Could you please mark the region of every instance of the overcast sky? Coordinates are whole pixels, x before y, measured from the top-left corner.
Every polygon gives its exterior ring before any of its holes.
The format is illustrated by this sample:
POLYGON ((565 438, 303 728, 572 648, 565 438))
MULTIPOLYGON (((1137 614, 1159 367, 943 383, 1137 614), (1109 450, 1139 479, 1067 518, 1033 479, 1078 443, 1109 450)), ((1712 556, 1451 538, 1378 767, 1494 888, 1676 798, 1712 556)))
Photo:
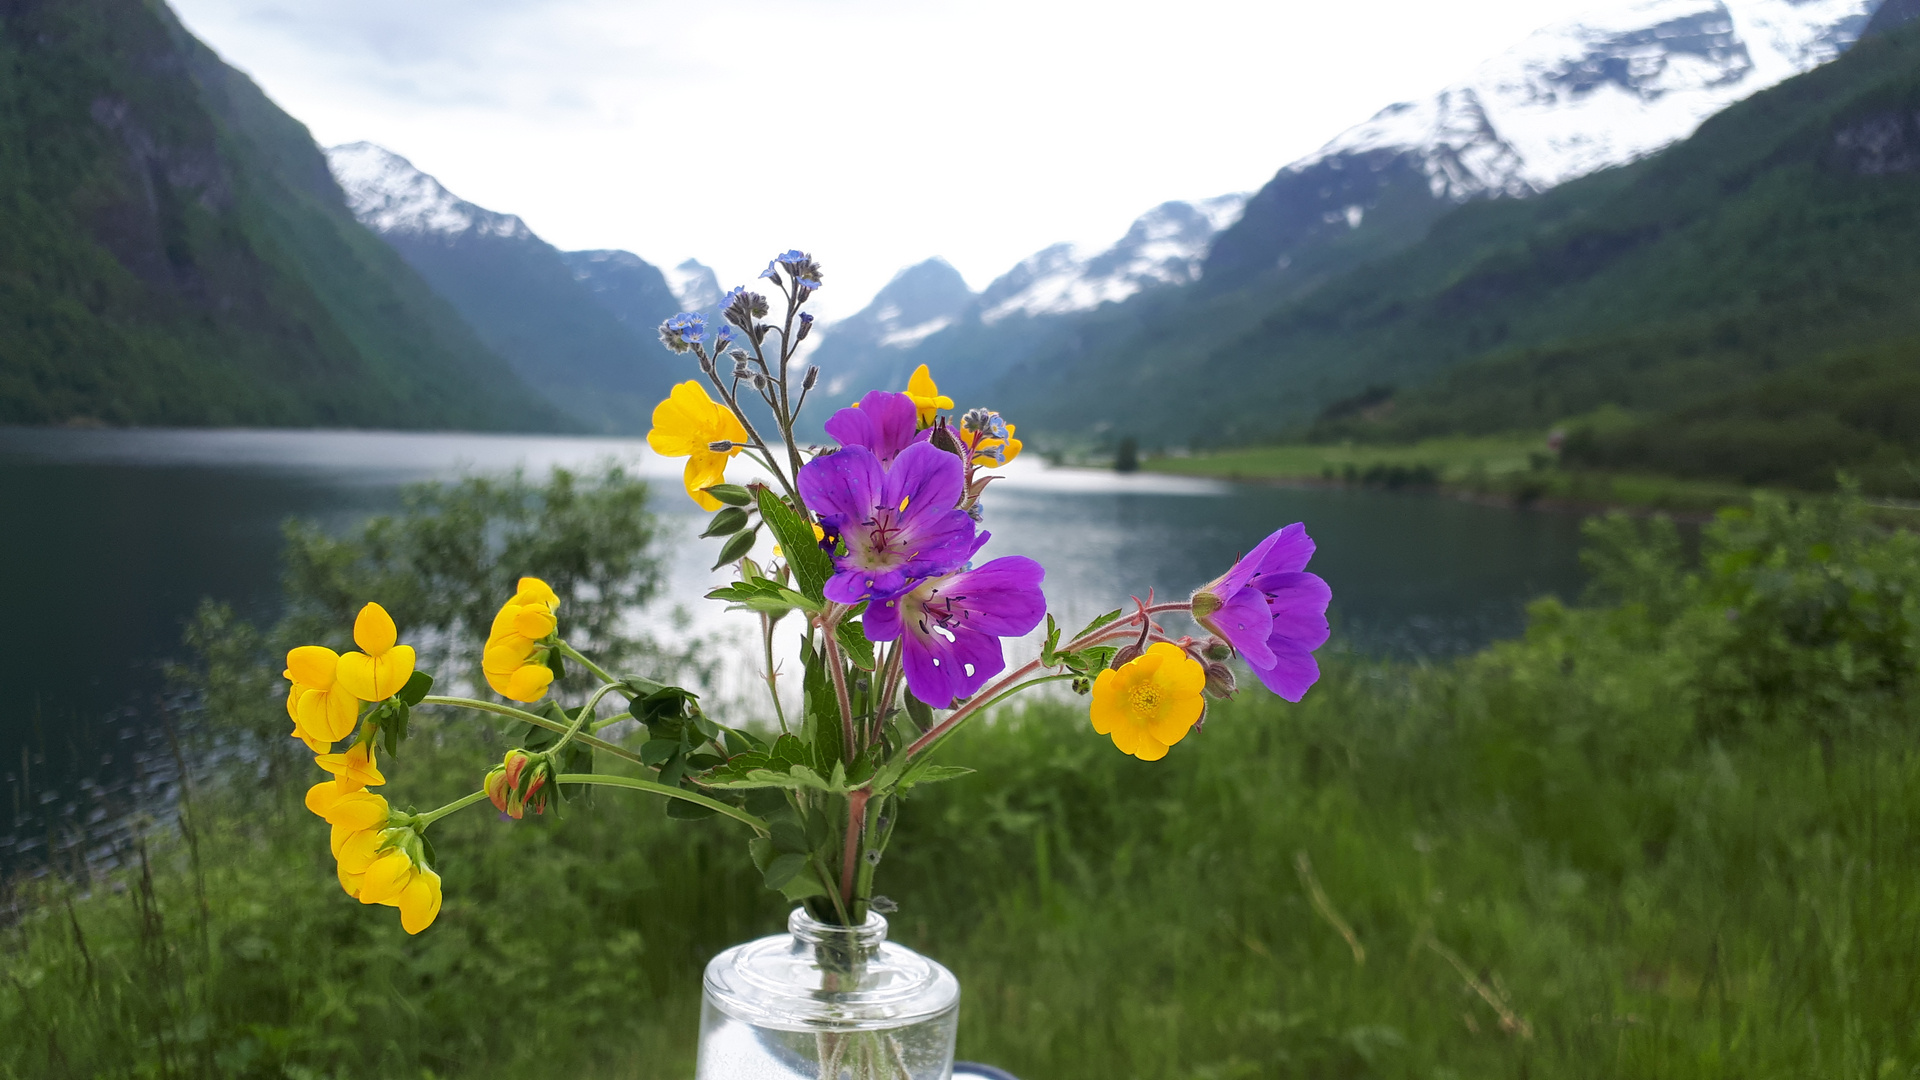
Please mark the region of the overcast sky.
POLYGON ((829 273, 819 301, 829 314, 850 314, 898 269, 935 254, 948 258, 977 289, 1032 251, 1061 240, 1104 245, 1155 203, 1255 189, 1280 167, 1390 103, 1435 91, 1538 27, 1595 6, 1597 0, 1382 0, 1339 2, 974 0, 968 3, 897 0, 173 0, 189 27, 311 128, 322 145, 368 139, 405 156, 467 200, 520 217, 562 249, 621 247, 665 267, 691 255, 717 268, 725 286, 752 278, 773 252, 795 246, 814 252, 829 273))

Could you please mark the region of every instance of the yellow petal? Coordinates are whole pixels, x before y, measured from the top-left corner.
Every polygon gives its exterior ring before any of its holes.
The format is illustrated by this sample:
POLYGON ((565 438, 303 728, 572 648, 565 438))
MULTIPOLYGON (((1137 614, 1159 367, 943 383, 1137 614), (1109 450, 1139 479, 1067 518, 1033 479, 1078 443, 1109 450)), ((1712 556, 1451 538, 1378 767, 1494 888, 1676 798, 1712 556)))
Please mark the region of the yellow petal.
POLYGON ((375 659, 374 666, 375 691, 378 696, 375 700, 384 700, 393 696, 403 689, 413 673, 416 661, 415 651, 411 646, 399 645, 390 649, 375 659))
POLYGON ((483 653, 483 671, 505 675, 509 674, 528 661, 538 650, 537 643, 516 634, 493 640, 483 653))
POLYGON ((387 783, 379 770, 371 741, 357 744, 342 753, 322 755, 316 759, 316 764, 333 775, 342 786, 357 790, 370 786, 379 786, 387 783))
POLYGON ((343 865, 336 864, 336 874, 343 890, 351 897, 358 900, 364 879, 364 874, 349 874, 343 865))
POLYGON ((324 690, 330 688, 334 681, 338 655, 333 650, 320 646, 299 646, 288 653, 285 676, 292 681, 316 689, 324 690))
POLYGON ((389 808, 386 800, 381 796, 362 791, 345 794, 321 815, 332 825, 343 825, 357 830, 383 827, 389 817, 389 808))
POLYGON ((934 397, 939 395, 939 388, 931 376, 929 366, 923 363, 917 367, 910 377, 906 392, 917 397, 934 397))
POLYGON ((357 651, 344 654, 340 660, 336 681, 337 687, 356 698, 370 702, 381 700, 375 693, 374 658, 366 654, 357 651))
POLYGON ((513 632, 513 626, 519 615, 526 605, 516 598, 503 606, 496 614, 489 630, 489 641, 513 632))
POLYGON ((354 641, 368 655, 378 656, 392 648, 397 640, 397 629, 390 615, 378 603, 367 603, 357 616, 354 628, 354 641))
POLYGON ((727 455, 714 453, 703 448, 697 452, 691 454, 683 473, 683 483, 688 494, 705 510, 717 511, 723 504, 703 490, 708 487, 724 482, 727 455))
POLYGON ((546 604, 552 610, 559 606, 560 600, 551 588, 544 580, 531 576, 520 578, 517 584, 517 591, 514 599, 516 603, 524 603, 536 601, 546 604))
POLYGON ((306 794, 304 802, 309 811, 325 819, 342 798, 351 793, 348 789, 342 787, 333 779, 313 785, 306 794))
POLYGON ((1142 760, 1149 761, 1156 761, 1165 757, 1168 751, 1168 747, 1154 738, 1151 734, 1141 730, 1136 736, 1135 745, 1128 752, 1142 760))
POLYGON ((1112 669, 1101 670, 1096 678, 1092 689, 1090 711, 1092 726, 1097 733, 1104 735, 1110 734, 1127 719, 1123 701, 1122 677, 1112 669))
POLYGON ((715 404, 698 381, 689 380, 673 387, 668 399, 658 404, 652 414, 652 427, 647 436, 648 445, 657 453, 670 457, 685 456, 704 449, 713 440, 715 404))
POLYGON ((545 639, 556 630, 556 619, 549 609, 541 605, 527 605, 520 607, 513 624, 515 632, 521 636, 533 640, 545 639))
POLYGON ((518 669, 507 678, 507 689, 499 692, 508 698, 525 703, 536 701, 544 696, 553 679, 552 670, 543 664, 527 664, 518 669))
POLYGON ((381 849, 387 841, 381 832, 364 829, 350 834, 334 853, 342 873, 353 875, 363 875, 381 855, 381 849))
POLYGON ((400 894, 398 906, 401 914, 403 929, 410 934, 417 934, 432 924, 442 905, 442 888, 439 876, 431 870, 420 871, 400 894))
POLYGON ((367 904, 379 904, 400 895, 417 873, 412 862, 405 852, 398 849, 392 849, 376 858, 366 869, 359 896, 361 902, 367 904))

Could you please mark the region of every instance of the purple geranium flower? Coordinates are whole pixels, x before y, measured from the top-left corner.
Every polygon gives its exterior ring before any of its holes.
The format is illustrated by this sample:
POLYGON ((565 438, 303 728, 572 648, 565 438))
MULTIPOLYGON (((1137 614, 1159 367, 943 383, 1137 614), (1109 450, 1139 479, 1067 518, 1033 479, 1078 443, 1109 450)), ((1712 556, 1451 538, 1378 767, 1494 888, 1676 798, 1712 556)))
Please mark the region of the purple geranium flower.
POLYGON ((1196 621, 1229 643, 1246 661, 1265 686, 1287 700, 1297 703, 1320 676, 1313 652, 1329 638, 1329 625, 1325 614, 1332 593, 1324 580, 1304 570, 1316 547, 1300 522, 1272 533, 1220 578, 1193 594, 1192 609, 1196 621))
POLYGON ((934 708, 947 708, 955 698, 970 696, 1006 667, 1000 639, 1027 634, 1036 628, 1046 613, 1046 602, 1040 588, 1045 571, 1036 561, 1019 555, 995 559, 978 568, 924 581, 902 595, 870 603, 863 620, 867 638, 879 642, 901 639, 904 670, 910 692, 934 708))
POLYGON ((844 447, 860 446, 871 450, 884 468, 890 468, 900 452, 917 440, 917 407, 907 394, 873 391, 865 395, 857 406, 840 409, 824 425, 825 431, 844 447))
POLYGON ((920 579, 948 574, 965 565, 985 537, 977 537, 973 519, 957 508, 964 482, 962 462, 955 456, 923 442, 900 450, 890 471, 868 447, 854 445, 808 462, 799 472, 800 494, 821 519, 826 530, 841 537, 847 554, 834 557, 835 573, 825 586, 826 599, 845 604, 888 598, 910 589, 920 579))

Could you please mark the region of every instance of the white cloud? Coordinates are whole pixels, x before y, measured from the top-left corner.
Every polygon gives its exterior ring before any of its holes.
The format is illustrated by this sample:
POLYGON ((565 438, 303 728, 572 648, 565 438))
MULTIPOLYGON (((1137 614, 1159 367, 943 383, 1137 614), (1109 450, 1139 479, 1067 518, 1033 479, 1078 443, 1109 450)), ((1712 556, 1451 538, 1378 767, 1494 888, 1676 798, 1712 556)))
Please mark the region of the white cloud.
POLYGON ((1365 4, 1191 0, 1179 4, 1045 0, 732 0, 726 3, 589 0, 174 0, 187 24, 329 144, 368 138, 406 156, 469 201, 518 216, 561 248, 624 247, 666 267, 691 254, 717 267, 724 285, 752 278, 772 252, 796 245, 816 253, 830 274, 819 300, 828 313, 850 314, 900 267, 939 253, 977 285, 1054 241, 1109 242, 1140 212, 1164 200, 1254 189, 1285 164, 1388 103, 1430 93, 1541 25, 1577 12, 1593 0, 1473 0, 1457 4, 1386 0, 1365 4))

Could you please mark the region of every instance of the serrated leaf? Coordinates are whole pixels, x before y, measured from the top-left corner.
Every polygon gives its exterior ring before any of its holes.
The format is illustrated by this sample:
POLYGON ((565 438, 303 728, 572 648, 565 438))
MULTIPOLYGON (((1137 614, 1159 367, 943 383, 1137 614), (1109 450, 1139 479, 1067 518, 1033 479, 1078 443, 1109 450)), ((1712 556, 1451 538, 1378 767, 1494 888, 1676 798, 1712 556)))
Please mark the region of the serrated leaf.
POLYGON ((867 671, 874 671, 876 663, 873 645, 865 635, 862 625, 850 616, 841 621, 837 629, 836 639, 840 644, 848 660, 856 666, 867 671))
POLYGON ((784 503, 771 490, 758 491, 758 501, 763 521, 775 537, 802 593, 811 599, 824 600, 824 585, 832 571, 831 560, 819 547, 811 524, 784 503))
POLYGON ((746 511, 737 506, 727 506, 715 513, 705 531, 700 534, 703 539, 737 533, 747 526, 749 519, 746 511))
POLYGON ((1043 666, 1053 667, 1058 665, 1057 649, 1060 631, 1051 613, 1046 616, 1047 631, 1043 642, 1041 652, 1041 662, 1043 666))
POLYGON ((712 569, 718 569, 745 556, 753 548, 758 529, 740 532, 731 537, 723 547, 712 569))
POLYGON ((1070 637, 1069 641, 1076 641, 1101 628, 1112 623, 1120 618, 1125 609, 1116 609, 1097 617, 1078 632, 1070 637))
POLYGON ((770 579, 761 578, 734 583, 708 592, 707 598, 729 602, 739 608, 776 614, 795 609, 817 612, 824 609, 824 602, 811 599, 770 579))
POLYGON ((907 771, 900 781, 899 788, 903 791, 914 786, 945 781, 971 774, 976 771, 967 767, 939 765, 921 764, 907 771))

